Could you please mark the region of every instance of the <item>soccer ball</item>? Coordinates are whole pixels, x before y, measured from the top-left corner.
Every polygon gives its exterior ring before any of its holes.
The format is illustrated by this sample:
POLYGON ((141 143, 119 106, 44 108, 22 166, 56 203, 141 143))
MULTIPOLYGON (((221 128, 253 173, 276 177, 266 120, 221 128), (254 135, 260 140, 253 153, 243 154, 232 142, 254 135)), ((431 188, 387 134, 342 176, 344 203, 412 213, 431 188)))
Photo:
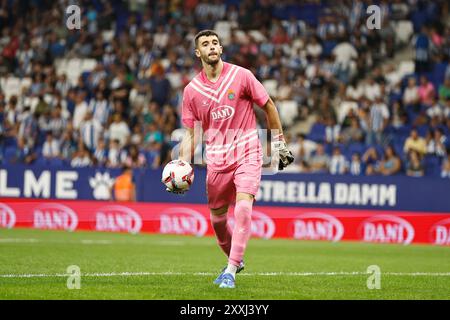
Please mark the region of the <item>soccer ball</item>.
POLYGON ((179 191, 187 191, 190 187, 194 180, 194 171, 190 164, 183 160, 173 160, 167 164, 164 168, 162 175, 162 183, 168 188, 172 190, 179 191))

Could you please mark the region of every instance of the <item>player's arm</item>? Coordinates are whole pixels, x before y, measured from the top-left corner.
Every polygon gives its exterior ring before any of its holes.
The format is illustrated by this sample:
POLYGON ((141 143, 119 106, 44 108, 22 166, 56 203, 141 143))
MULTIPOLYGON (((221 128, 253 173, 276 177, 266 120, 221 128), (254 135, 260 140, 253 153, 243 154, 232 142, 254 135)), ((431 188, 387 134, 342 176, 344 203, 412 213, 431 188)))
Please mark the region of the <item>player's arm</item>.
POLYGON ((280 160, 279 165, 279 170, 283 170, 287 166, 295 160, 292 154, 288 149, 284 137, 281 122, 278 111, 272 99, 269 97, 266 103, 262 107, 262 108, 266 114, 268 125, 268 127, 274 135, 272 135, 272 148, 279 153, 280 160))

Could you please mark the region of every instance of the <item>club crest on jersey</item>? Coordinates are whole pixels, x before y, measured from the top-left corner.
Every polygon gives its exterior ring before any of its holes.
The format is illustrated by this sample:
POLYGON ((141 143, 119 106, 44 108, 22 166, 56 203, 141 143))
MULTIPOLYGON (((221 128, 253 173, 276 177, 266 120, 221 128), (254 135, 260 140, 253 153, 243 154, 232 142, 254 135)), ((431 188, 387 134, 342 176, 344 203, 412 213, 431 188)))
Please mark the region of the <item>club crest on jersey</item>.
POLYGON ((229 89, 228 92, 228 98, 229 100, 233 100, 235 98, 235 94, 233 90, 231 89, 229 89))
POLYGON ((211 116, 213 120, 217 121, 221 121, 226 120, 234 116, 235 110, 233 107, 226 105, 221 105, 211 110, 211 116))

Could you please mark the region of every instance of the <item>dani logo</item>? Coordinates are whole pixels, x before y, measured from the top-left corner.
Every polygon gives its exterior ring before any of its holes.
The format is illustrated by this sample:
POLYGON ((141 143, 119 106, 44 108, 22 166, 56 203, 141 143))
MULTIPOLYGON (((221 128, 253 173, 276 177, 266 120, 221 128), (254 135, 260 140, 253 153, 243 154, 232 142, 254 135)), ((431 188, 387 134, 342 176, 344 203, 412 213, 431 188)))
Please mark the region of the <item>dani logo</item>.
POLYGON ((388 243, 409 244, 414 240, 415 231, 412 225, 404 219, 396 216, 388 215, 376 215, 363 221, 359 227, 359 233, 362 240, 367 242, 388 243))
POLYGON ((50 229, 59 230, 74 231, 78 224, 78 216, 73 210, 66 206, 60 204, 54 203, 49 203, 40 205, 33 210, 34 222, 34 228, 41 229, 50 229))
POLYGON ((224 121, 234 116, 235 110, 233 107, 226 105, 223 105, 216 107, 211 110, 211 116, 214 121, 224 121))
POLYGON ((125 232, 133 234, 139 233, 142 227, 142 220, 139 214, 130 208, 124 206, 118 205, 112 205, 103 207, 97 210, 96 215, 96 224, 95 229, 98 231, 125 232))
POLYGON ((310 213, 305 213, 298 216, 296 218, 293 222, 293 236, 295 239, 308 240, 325 240, 335 242, 340 241, 344 233, 344 228, 341 222, 336 218, 328 214, 317 212, 312 212, 310 213))
POLYGON ((16 220, 16 217, 14 211, 8 206, 6 204, 0 203, 0 228, 13 228, 15 224, 16 220))
POLYGON ((431 242, 436 245, 450 245, 450 218, 449 218, 442 220, 433 225, 430 230, 430 234, 431 242))
POLYGON ((207 231, 208 226, 206 218, 203 215, 196 211, 188 208, 181 207, 179 208, 170 208, 160 213, 160 233, 165 234, 187 234, 194 235, 200 237, 204 235, 207 231))

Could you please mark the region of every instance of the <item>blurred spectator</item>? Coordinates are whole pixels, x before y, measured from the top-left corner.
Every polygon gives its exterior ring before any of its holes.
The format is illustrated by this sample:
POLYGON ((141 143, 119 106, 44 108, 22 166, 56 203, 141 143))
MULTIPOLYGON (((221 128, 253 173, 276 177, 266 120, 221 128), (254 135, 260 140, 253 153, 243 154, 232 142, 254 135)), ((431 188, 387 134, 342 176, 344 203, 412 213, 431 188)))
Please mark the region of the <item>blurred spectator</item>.
POLYGON ((430 43, 428 35, 428 29, 426 26, 422 26, 421 31, 418 35, 413 38, 413 44, 415 48, 415 71, 419 73, 426 72, 429 70, 430 64, 430 43))
POLYGON ((351 125, 343 130, 341 137, 342 137, 342 142, 346 144, 355 143, 359 143, 363 142, 364 137, 364 133, 360 126, 359 119, 355 117, 354 116, 351 120, 351 125))
POLYGON ((426 76, 422 75, 420 78, 420 85, 418 89, 420 101, 423 104, 429 106, 432 104, 435 93, 434 85, 430 82, 429 82, 426 76))
POLYGON ((109 101, 105 98, 104 93, 100 90, 98 90, 95 96, 95 99, 91 99, 88 108, 93 115, 93 118, 97 121, 103 126, 106 124, 109 117, 111 113, 111 107, 109 101))
POLYGON ((73 136, 69 130, 67 130, 62 134, 62 138, 60 143, 61 153, 60 151, 61 155, 64 159, 72 159, 77 149, 77 144, 73 136))
POLYGON ((311 156, 311 155, 317 147, 317 143, 311 140, 307 139, 306 139, 304 134, 298 134, 295 140, 294 141, 290 141, 288 145, 289 146, 289 150, 295 155, 294 157, 295 161, 308 160, 311 156))
POLYGON ((112 140, 118 140, 121 147, 125 146, 127 143, 130 135, 130 131, 128 126, 126 122, 122 120, 122 115, 119 113, 115 113, 113 116, 113 123, 109 126, 108 135, 109 139, 112 140))
POLYGON ((406 140, 403 149, 406 155, 407 154, 411 151, 417 151, 421 157, 422 156, 426 153, 427 148, 425 139, 424 139, 418 135, 418 133, 417 129, 412 129, 409 136, 406 140))
POLYGON ((446 155, 446 148, 447 140, 442 129, 440 127, 433 132, 434 131, 429 131, 426 138, 427 146, 426 145, 427 150, 426 153, 428 154, 435 155, 441 157, 447 156, 446 155))
POLYGON ((88 110, 88 106, 85 100, 85 94, 83 93, 78 93, 76 96, 76 102, 74 111, 73 116, 73 126, 75 130, 81 129, 80 128, 81 124, 85 117, 88 110))
POLYGON ((136 168, 141 168, 145 166, 146 166, 146 159, 144 154, 140 152, 137 145, 132 144, 129 148, 127 157, 126 158, 124 162, 124 163, 127 167, 136 168))
POLYGON ((420 100, 419 92, 419 88, 417 87, 415 78, 412 77, 408 79, 408 85, 403 94, 403 102, 405 106, 409 106, 418 104, 420 100))
POLYGON ((358 153, 353 153, 351 159, 351 161, 349 167, 349 171, 351 175, 355 176, 359 176, 363 174, 363 166, 361 160, 360 154, 358 153))
POLYGON ((106 165, 110 168, 116 168, 120 166, 124 160, 126 156, 126 154, 122 148, 120 147, 120 143, 118 139, 113 139, 115 140, 110 140, 110 142, 108 150, 108 156, 106 165))
POLYGON ((392 146, 387 146, 385 149, 384 156, 380 162, 379 168, 379 172, 383 175, 394 175, 400 172, 402 164, 400 159, 392 146))
POLYGON ((332 155, 329 164, 329 169, 330 173, 334 175, 339 174, 344 174, 347 172, 348 168, 348 164, 346 159, 345 159, 344 155, 342 155, 340 147, 335 147, 334 146, 332 155))
POLYGON ((108 159, 107 158, 107 153, 106 144, 104 139, 98 139, 98 141, 96 145, 96 147, 93 154, 94 163, 99 166, 102 167, 106 165, 108 159))
POLYGON ((71 164, 72 167, 78 167, 78 168, 91 166, 92 164, 91 156, 88 150, 84 144, 80 141, 78 145, 78 149, 74 154, 70 164, 71 164))
POLYGON ((388 108, 384 102, 382 101, 381 97, 377 97, 375 101, 370 108, 369 128, 367 132, 366 139, 366 143, 371 145, 374 141, 378 144, 380 144, 384 141, 384 137, 383 133, 388 123, 390 115, 388 108))
POLYGON ((444 178, 450 178, 450 152, 448 152, 446 157, 442 164, 441 171, 441 177, 444 178))
POLYGON ((308 162, 308 166, 310 171, 314 173, 323 173, 328 172, 329 165, 330 163, 330 158, 325 152, 324 146, 321 144, 317 144, 315 152, 312 155, 308 162))
POLYGON ((84 144, 89 150, 91 153, 95 150, 98 140, 102 137, 103 129, 102 125, 97 119, 93 118, 91 111, 86 111, 84 120, 80 126, 80 136, 84 144))
POLYGON ((47 158, 55 158, 60 156, 60 145, 58 140, 54 138, 51 132, 47 133, 45 144, 44 142, 42 150, 42 155, 47 158))
MULTIPOLYGON (((446 101, 446 100, 450 99, 450 77, 446 77, 448 78, 445 78, 444 83, 439 86, 439 90, 438 92, 439 96, 439 100, 442 102, 446 101)), ((449 65, 450 67, 450 64, 449 65)))
POLYGON ((113 199, 117 201, 136 201, 136 190, 134 181, 133 172, 132 168, 124 164, 122 174, 118 176, 115 180, 113 187, 113 191, 111 194, 113 195, 113 199))
POLYGON ((421 158, 418 152, 416 151, 411 151, 408 156, 408 160, 406 173, 408 176, 415 177, 422 177, 424 174, 424 169, 421 158))
POLYGON ((331 143, 338 142, 340 137, 341 127, 340 125, 336 123, 336 120, 332 117, 328 117, 328 119, 326 119, 325 136, 325 140, 327 143, 331 143))
POLYGON ((365 169, 365 175, 373 175, 377 173, 378 173, 380 162, 379 157, 377 151, 375 147, 371 147, 363 154, 362 161, 363 162, 365 169))
POLYGON ((161 64, 157 63, 151 67, 152 71, 151 72, 152 76, 151 76, 149 81, 152 94, 152 100, 156 102, 161 108, 168 102, 171 86, 169 80, 165 76, 164 70, 161 64))

